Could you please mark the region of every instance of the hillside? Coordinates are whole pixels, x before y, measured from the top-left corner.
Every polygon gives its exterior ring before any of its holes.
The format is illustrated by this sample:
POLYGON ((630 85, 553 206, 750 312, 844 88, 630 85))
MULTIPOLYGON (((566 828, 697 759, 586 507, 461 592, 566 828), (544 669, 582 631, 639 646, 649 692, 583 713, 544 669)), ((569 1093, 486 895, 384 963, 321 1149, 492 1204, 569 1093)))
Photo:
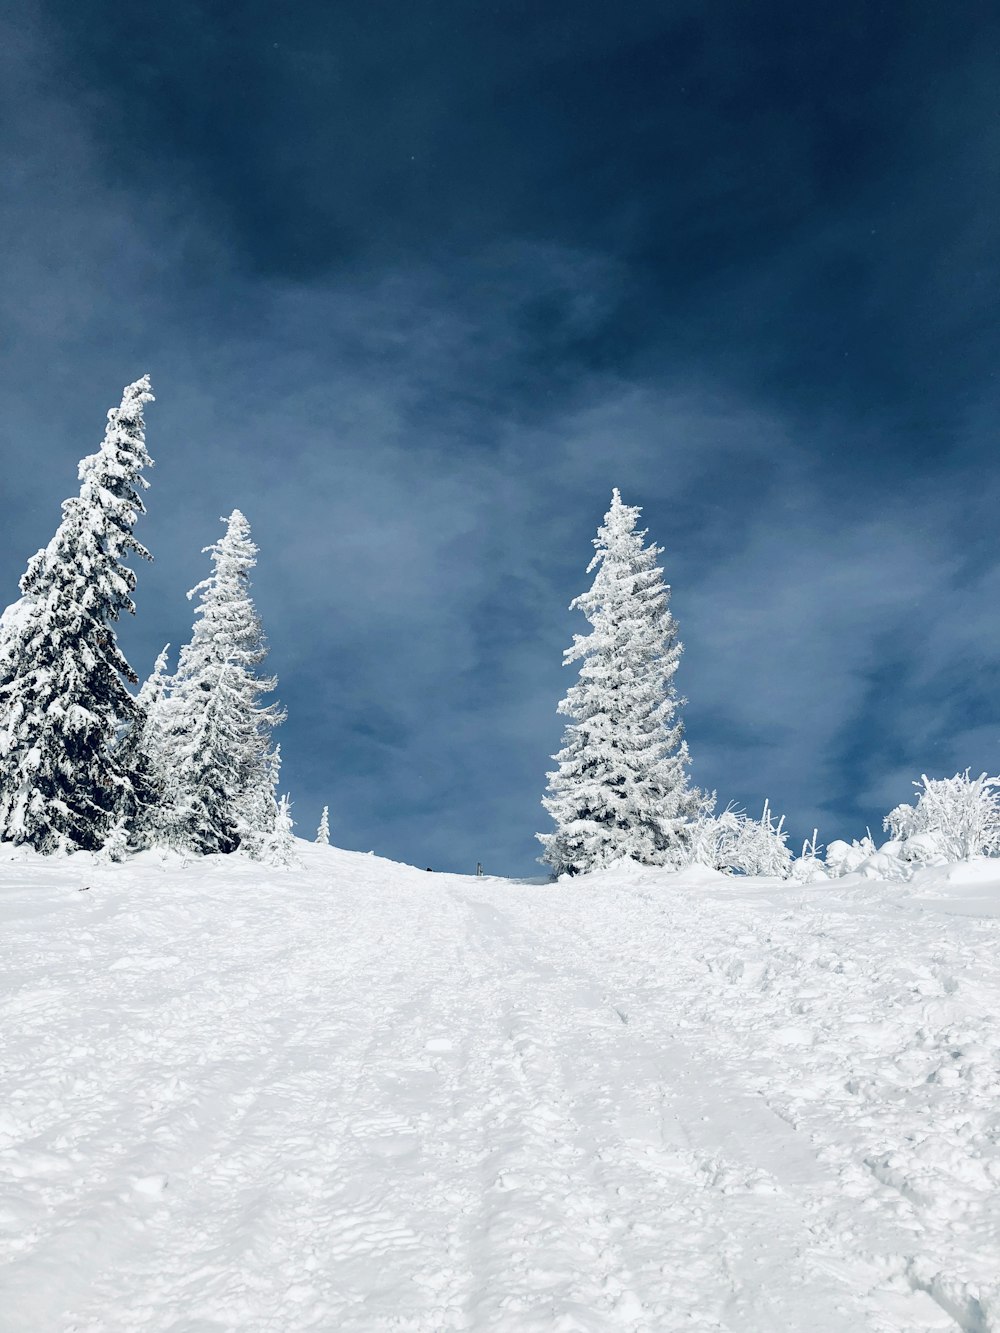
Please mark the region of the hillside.
POLYGON ((50 861, 5 849, 0 869, 0 1327, 7 1333, 181 1333, 499 1329, 509 1330, 835 1333, 1000 1330, 1000 874, 995 863, 924 873, 906 887, 850 878, 816 886, 633 869, 550 886, 432 874, 368 856, 299 844, 300 869, 268 870, 231 856, 165 866, 151 853, 125 866, 95 866, 89 855, 50 861))

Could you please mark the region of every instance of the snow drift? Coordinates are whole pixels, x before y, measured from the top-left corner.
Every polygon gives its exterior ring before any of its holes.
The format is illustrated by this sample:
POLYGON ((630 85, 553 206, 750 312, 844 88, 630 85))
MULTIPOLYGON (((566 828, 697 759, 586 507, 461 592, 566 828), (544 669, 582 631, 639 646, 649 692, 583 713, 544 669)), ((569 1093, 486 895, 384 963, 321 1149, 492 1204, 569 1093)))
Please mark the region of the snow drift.
POLYGON ((781 1330, 785 1333, 1000 1329, 1000 868, 991 862, 918 871, 909 882, 888 884, 856 875, 815 884, 626 868, 547 886, 437 875, 326 847, 297 844, 299 866, 277 871, 236 856, 164 861, 150 852, 122 866, 1 849, 0 1326, 8 1333, 451 1330, 781 1330))

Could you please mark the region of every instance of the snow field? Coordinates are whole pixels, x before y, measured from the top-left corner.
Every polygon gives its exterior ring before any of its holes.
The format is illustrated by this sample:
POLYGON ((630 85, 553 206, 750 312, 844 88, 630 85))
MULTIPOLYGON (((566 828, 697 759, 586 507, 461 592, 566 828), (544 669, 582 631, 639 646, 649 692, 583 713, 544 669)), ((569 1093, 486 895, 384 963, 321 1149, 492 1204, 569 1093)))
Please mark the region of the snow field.
POLYGON ((230 856, 164 865, 151 853, 119 867, 4 850, 0 876, 0 1322, 3 1333, 183 1333, 498 1329, 574 1333, 732 1330, 739 1333, 1000 1331, 1000 876, 991 864, 927 873, 905 886, 847 879, 814 886, 628 868, 549 887, 430 874, 365 856, 297 843, 301 866, 277 871, 230 856))

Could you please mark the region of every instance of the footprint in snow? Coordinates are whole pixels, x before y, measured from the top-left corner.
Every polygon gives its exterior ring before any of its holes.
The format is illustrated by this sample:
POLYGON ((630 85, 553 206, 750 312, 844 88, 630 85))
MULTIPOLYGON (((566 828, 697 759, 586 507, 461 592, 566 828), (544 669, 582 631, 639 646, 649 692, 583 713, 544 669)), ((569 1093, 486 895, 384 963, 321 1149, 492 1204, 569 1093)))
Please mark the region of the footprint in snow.
POLYGON ((160 1197, 168 1186, 167 1176, 162 1175, 151 1175, 146 1177, 132 1178, 131 1183, 134 1191, 147 1197, 154 1198, 160 1197))
POLYGON ((425 1050, 435 1052, 447 1052, 454 1050, 454 1043, 450 1038, 444 1037, 436 1037, 428 1040, 425 1044, 425 1050))

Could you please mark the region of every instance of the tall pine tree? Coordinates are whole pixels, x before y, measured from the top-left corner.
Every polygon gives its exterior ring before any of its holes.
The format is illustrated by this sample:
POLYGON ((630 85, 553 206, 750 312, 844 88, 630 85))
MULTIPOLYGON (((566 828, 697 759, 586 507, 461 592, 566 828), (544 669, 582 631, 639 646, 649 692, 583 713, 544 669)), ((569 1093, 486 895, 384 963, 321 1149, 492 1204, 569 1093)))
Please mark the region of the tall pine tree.
POLYGON ((596 550, 587 572, 597 571, 591 590, 575 598, 570 609, 581 609, 592 627, 589 635, 575 635, 564 664, 580 661, 579 677, 557 710, 571 719, 542 803, 557 825, 554 832, 537 835, 545 850, 542 858, 558 874, 588 872, 627 857, 648 865, 679 864, 684 861, 689 822, 698 812, 699 794, 688 785, 688 758, 673 680, 682 650, 669 606, 669 590, 657 561, 663 548, 643 545, 647 532, 635 530, 641 509, 623 504, 618 489, 594 542, 596 550))
POLYGON ((285 717, 276 704, 264 705, 261 698, 275 689, 276 679, 255 674, 268 651, 261 624, 250 596, 250 575, 258 555, 247 520, 238 509, 226 521, 226 535, 204 550, 212 557, 212 574, 188 594, 199 599, 192 639, 181 651, 177 670, 156 710, 163 765, 172 777, 173 805, 164 815, 168 841, 181 848, 201 853, 231 852, 241 845, 251 851, 274 831, 277 812, 275 793, 277 757, 270 747, 271 732, 285 717))
POLYGON ((21 581, 22 600, 7 615, 0 662, 0 838, 30 845, 42 852, 101 848, 112 829, 132 819, 145 798, 118 737, 135 721, 139 707, 125 685, 138 680, 119 648, 112 626, 124 610, 134 614, 135 573, 122 562, 130 555, 151 558, 134 536, 134 526, 144 510, 139 491, 148 485, 141 472, 152 463, 146 450, 143 408, 152 398, 148 376, 126 387, 120 407, 110 411, 101 449, 79 463, 80 492, 62 505, 63 518, 51 543, 32 558, 21 581))

